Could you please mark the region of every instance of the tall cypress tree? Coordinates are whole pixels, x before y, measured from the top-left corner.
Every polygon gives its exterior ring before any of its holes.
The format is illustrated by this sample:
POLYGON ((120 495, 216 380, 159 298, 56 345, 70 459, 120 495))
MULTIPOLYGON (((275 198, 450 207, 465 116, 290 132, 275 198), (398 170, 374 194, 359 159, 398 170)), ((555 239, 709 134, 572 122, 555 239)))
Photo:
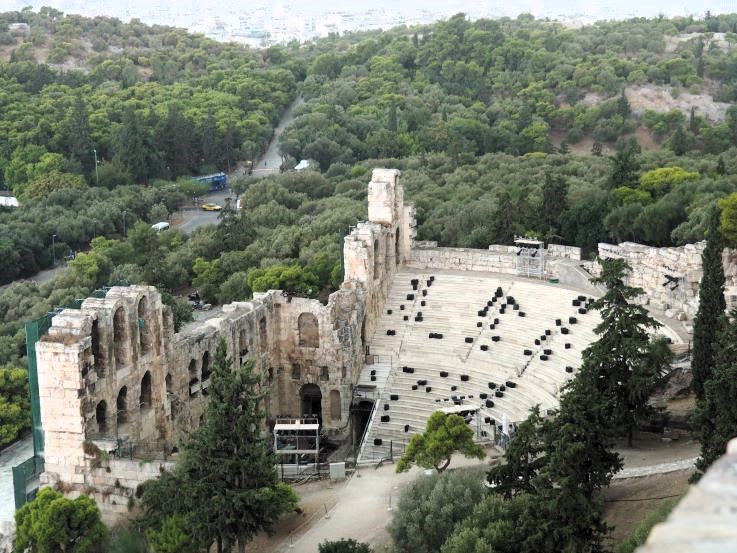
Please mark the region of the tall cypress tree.
POLYGON ((667 367, 670 361, 670 351, 661 343, 651 341, 648 331, 660 327, 659 323, 649 315, 644 307, 630 302, 643 293, 641 289, 625 285, 624 280, 631 267, 622 259, 608 259, 602 261, 602 274, 591 281, 606 286, 607 292, 592 305, 601 312, 602 322, 594 329, 600 336, 598 340, 583 352, 582 374, 590 373, 590 380, 603 397, 611 401, 611 425, 627 436, 628 445, 632 445, 633 432, 638 422, 653 414, 656 410, 647 403, 658 381, 660 372, 667 367))
POLYGON ((183 445, 182 459, 173 475, 164 475, 161 479, 147 484, 143 499, 152 520, 157 521, 176 515, 184 515, 193 535, 208 546, 215 542, 219 553, 236 545, 239 553, 244 553, 246 544, 261 530, 270 528, 282 513, 292 510, 296 506, 297 498, 291 488, 278 480, 276 456, 269 451, 269 441, 262 432, 264 391, 261 387, 259 376, 253 373, 252 363, 248 363, 236 371, 232 371, 232 363, 226 356, 226 343, 222 339, 214 358, 208 391, 210 398, 205 408, 205 421, 183 445))
POLYGON ((724 246, 724 241, 718 227, 719 223, 719 212, 715 209, 711 214, 709 224, 706 247, 702 255, 703 276, 701 282, 699 292, 699 308, 694 323, 693 348, 691 364, 692 372, 692 387, 698 399, 703 399, 705 382, 711 377, 715 351, 715 338, 718 333, 718 327, 726 308, 724 293, 725 278, 722 260, 722 253, 724 246))
POLYGON ((697 402, 693 421, 701 442, 701 455, 696 464, 697 472, 691 480, 698 480, 712 463, 725 453, 727 442, 737 435, 737 382, 737 344, 734 339, 737 332, 737 310, 731 310, 728 320, 724 314, 720 315, 720 322, 713 354, 713 368, 709 379, 704 382, 703 399, 697 402))

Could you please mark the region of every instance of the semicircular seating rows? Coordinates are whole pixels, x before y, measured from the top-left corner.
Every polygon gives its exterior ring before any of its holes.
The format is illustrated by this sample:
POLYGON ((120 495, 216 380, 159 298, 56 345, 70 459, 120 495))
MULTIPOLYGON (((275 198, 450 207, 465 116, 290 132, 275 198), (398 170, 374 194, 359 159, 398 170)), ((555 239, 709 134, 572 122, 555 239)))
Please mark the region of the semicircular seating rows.
POLYGON ((479 416, 469 421, 480 439, 490 439, 505 415, 510 423, 526 419, 530 408, 538 404, 543 412, 557 408, 560 388, 573 377, 581 362, 582 351, 597 338, 593 330, 600 320, 598 312, 585 308, 594 299, 577 291, 540 281, 503 275, 404 269, 394 275, 385 307, 369 345, 370 354, 380 361, 364 367, 357 385, 374 386, 381 392, 374 412, 364 436, 359 461, 383 458, 389 454, 390 444, 396 457, 414 433, 423 431, 428 418, 436 410, 454 405, 479 406, 479 416))

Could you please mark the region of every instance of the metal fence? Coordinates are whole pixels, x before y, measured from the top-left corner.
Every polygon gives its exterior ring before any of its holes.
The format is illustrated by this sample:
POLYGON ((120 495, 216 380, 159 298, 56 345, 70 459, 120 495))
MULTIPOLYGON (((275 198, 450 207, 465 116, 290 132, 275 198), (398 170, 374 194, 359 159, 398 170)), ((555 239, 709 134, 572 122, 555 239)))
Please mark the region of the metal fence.
POLYGON ((18 465, 12 467, 14 498, 16 509, 23 505, 34 498, 38 490, 38 479, 40 475, 44 470, 44 458, 35 455, 18 465))

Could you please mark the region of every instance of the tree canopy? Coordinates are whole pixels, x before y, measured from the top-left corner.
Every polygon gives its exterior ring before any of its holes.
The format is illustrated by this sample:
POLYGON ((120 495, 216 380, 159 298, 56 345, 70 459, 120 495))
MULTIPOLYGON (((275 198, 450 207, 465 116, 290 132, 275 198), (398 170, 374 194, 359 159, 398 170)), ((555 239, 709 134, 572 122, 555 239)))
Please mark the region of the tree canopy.
POLYGON ((407 471, 414 464, 424 468, 433 468, 439 473, 444 471, 448 466, 454 453, 462 453, 465 457, 485 458, 485 453, 482 447, 474 441, 474 432, 460 415, 446 414, 440 411, 435 411, 429 418, 424 432, 413 435, 407 447, 398 462, 396 468, 397 473, 407 471))
POLYGON ((30 550, 34 553, 91 553, 99 551, 107 535, 107 529, 101 521, 99 509, 93 500, 83 494, 73 500, 67 499, 60 493, 50 488, 42 488, 34 500, 25 504, 15 513, 16 535, 13 545, 16 551, 30 550))
POLYGON ((154 528, 152 535, 167 543, 186 540, 187 534, 193 542, 208 546, 217 542, 218 550, 237 545, 239 551, 245 551, 245 546, 260 530, 269 530, 282 514, 293 509, 299 500, 289 486, 280 482, 276 470, 276 457, 269 451, 267 438, 262 434, 261 423, 265 415, 263 408, 264 393, 260 383, 260 377, 253 373, 252 362, 234 371, 222 340, 213 361, 204 422, 182 445, 182 458, 174 472, 146 484, 143 502, 154 528))

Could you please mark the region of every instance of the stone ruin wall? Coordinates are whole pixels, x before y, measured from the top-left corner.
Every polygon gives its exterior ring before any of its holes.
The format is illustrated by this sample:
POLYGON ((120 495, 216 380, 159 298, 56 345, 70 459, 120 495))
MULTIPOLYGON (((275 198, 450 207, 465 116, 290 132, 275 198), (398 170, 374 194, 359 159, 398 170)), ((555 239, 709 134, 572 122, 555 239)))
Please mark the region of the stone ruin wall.
MULTIPOLYGON (((516 274, 517 246, 490 245, 487 250, 468 248, 458 248, 438 247, 436 242, 427 241, 425 242, 417 242, 411 252, 405 266, 416 269, 438 269, 493 272, 505 274, 516 274)), ((580 248, 554 245, 546 247, 546 255, 550 258, 580 260, 580 248)))
POLYGON ((56 316, 49 331, 36 346, 42 423, 45 440, 43 485, 55 485, 71 497, 84 493, 94 497, 108 522, 125 513, 137 485, 171 466, 164 459, 172 452, 181 431, 196 428, 202 421, 209 373, 219 341, 224 337, 228 354, 237 368, 250 359, 269 387, 266 409, 269 424, 279 416, 300 417, 302 409, 300 393, 304 386, 315 385, 320 389, 324 429, 333 434, 343 435, 348 425, 353 388, 363 366, 366 338, 371 336, 384 303, 392 275, 408 256, 414 235, 413 208, 404 205, 402 190, 398 182, 399 170, 375 170, 369 188, 369 211, 373 220, 358 225, 345 240, 345 278, 341 289, 331 295, 326 306, 316 300, 284 296, 280 290, 254 295, 253 301, 232 303, 222 307, 222 313, 200 322, 190 323, 174 334, 172 315, 155 288, 147 286, 113 287, 104 298, 87 298, 79 310, 67 309, 56 316), (119 459, 95 452, 90 443, 107 452, 116 449, 119 437, 132 459, 119 459), (160 459, 141 465, 136 458, 160 459))
MULTIPOLYGON (((41 483, 58 486, 70 496, 86 493, 94 496, 108 523, 124 513, 137 485, 173 465, 165 460, 109 459, 85 453, 85 440, 114 447, 116 437, 126 436, 142 455, 172 450, 180 431, 198 427, 206 398, 207 366, 212 362, 219 340, 224 337, 235 367, 251 359, 270 387, 266 408, 270 423, 278 416, 300 416, 301 410, 300 390, 311 383, 321 390, 324 428, 340 436, 348 422, 353 388, 363 366, 366 344, 376 328, 394 273, 399 267, 486 271, 515 274, 515 246, 489 246, 488 250, 438 247, 435 242, 415 242, 414 208, 404 205, 402 187, 398 184, 399 170, 375 169, 369 187, 369 221, 358 224, 344 240, 344 282, 324 306, 316 300, 284 296, 279 290, 255 295, 252 301, 223 305, 222 313, 200 323, 190 323, 174 334, 171 313, 153 287, 140 286, 112 288, 104 298, 87 298, 79 310, 66 309, 54 318, 50 331, 37 346, 42 425, 44 430, 46 471, 41 483), (118 423, 118 394, 126 387, 125 417, 118 423), (105 424, 100 424, 100 402, 105 402, 105 424)), ((624 257, 634 269, 629 283, 644 289, 652 306, 679 311, 691 318, 697 309, 703 243, 676 248, 654 248, 626 243, 617 245, 599 244, 600 257, 624 257), (676 294, 661 285, 665 272, 684 278, 676 294)), ((737 253, 725 250, 724 258, 728 305, 737 303, 737 253)), ((547 258, 580 261, 580 249, 550 244, 547 258)), ((594 262, 589 268, 596 273, 600 267, 594 262)))
MULTIPOLYGON (((706 242, 690 244, 681 247, 661 248, 651 247, 629 242, 616 245, 602 243, 598 245, 599 259, 624 258, 633 269, 627 280, 628 284, 644 289, 645 294, 641 297, 641 301, 663 311, 669 316, 686 320, 695 317, 698 307, 698 296, 699 284, 703 273, 701 258, 706 242), (674 289, 672 284, 666 284, 667 280, 665 275, 680 279, 678 287, 674 289)), ((728 306, 737 305, 737 251, 725 249, 723 255, 723 263, 725 274, 725 296, 728 306)), ((592 271, 595 275, 600 273, 600 265, 594 262, 592 271)))
POLYGON ((410 258, 416 232, 416 226, 413 207, 404 204, 403 189, 398 180, 400 172, 394 169, 374 169, 368 191, 369 221, 358 223, 356 227, 344 240, 344 275, 343 289, 362 289, 365 293, 364 303, 365 315, 360 332, 362 342, 366 344, 374 332, 391 284, 391 277, 399 267, 406 264, 410 258))

